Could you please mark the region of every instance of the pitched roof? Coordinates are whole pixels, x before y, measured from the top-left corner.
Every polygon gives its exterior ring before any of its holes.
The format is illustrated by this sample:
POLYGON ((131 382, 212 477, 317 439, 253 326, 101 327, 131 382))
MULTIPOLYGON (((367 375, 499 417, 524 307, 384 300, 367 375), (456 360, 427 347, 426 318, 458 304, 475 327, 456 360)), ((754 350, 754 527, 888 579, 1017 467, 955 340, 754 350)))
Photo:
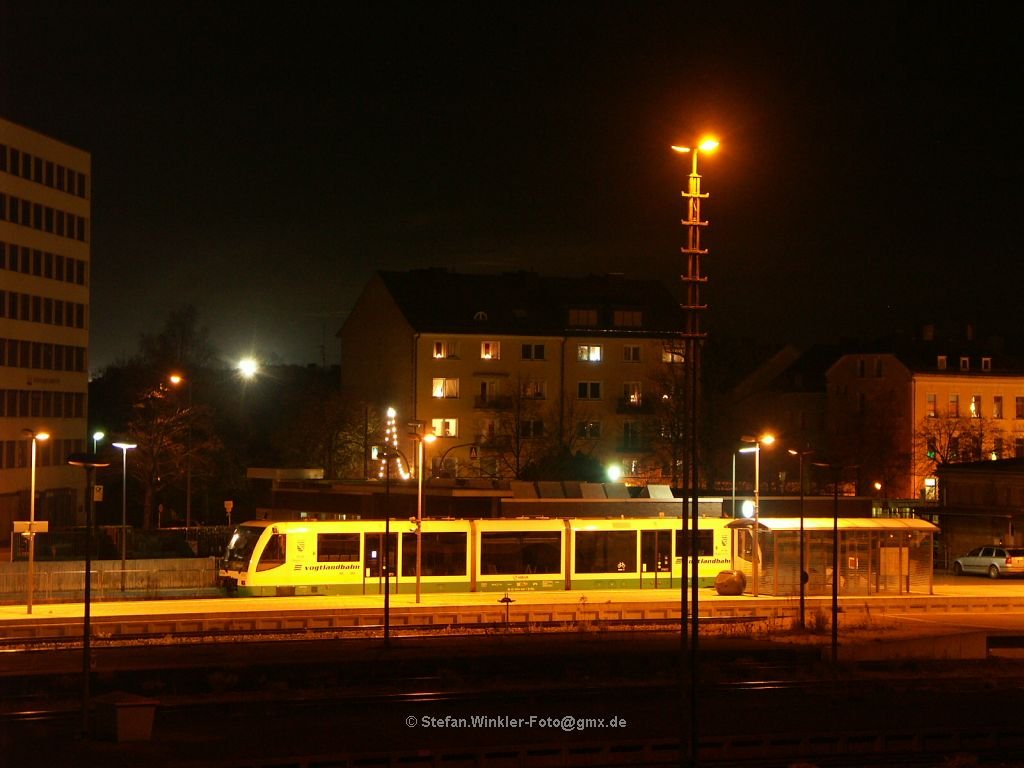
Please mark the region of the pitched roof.
POLYGON ((405 272, 382 271, 378 274, 409 323, 417 332, 558 336, 562 335, 663 336, 676 335, 684 326, 684 314, 664 284, 654 280, 635 280, 616 275, 573 277, 552 277, 530 272, 494 274, 461 274, 442 269, 424 269, 405 272), (597 310, 597 325, 569 326, 570 309, 597 310), (613 322, 614 310, 640 310, 640 326, 616 326, 613 322))

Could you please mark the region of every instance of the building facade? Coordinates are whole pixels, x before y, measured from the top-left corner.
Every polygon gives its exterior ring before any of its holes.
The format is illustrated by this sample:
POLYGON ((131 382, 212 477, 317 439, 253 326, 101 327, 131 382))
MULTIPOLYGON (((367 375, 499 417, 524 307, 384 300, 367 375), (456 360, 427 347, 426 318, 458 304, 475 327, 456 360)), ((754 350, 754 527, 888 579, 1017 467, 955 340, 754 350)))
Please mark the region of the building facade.
POLYGON ((91 159, 88 153, 0 118, 0 527, 6 541, 13 519, 28 519, 31 478, 31 438, 25 435, 46 432, 50 439, 38 442, 36 462, 37 518, 56 524, 73 524, 84 484, 84 472, 66 465, 67 454, 86 449, 91 215, 91 159))
POLYGON ((834 449, 859 467, 865 489, 877 482, 887 497, 938 501, 937 467, 948 464, 1024 456, 1024 372, 1012 358, 966 346, 951 352, 936 345, 925 345, 911 352, 845 354, 827 371, 829 439, 834 449))
POLYGON ((443 270, 379 273, 369 282, 341 331, 343 391, 379 408, 395 407, 401 435, 407 422, 418 421, 440 438, 430 448, 430 462, 442 473, 455 476, 513 478, 554 445, 619 468, 625 477, 641 481, 665 477, 659 410, 666 408, 666 395, 685 364, 677 348, 683 314, 665 287, 657 282, 630 280, 617 276, 569 278, 544 277, 530 273, 495 275, 456 274, 443 270))

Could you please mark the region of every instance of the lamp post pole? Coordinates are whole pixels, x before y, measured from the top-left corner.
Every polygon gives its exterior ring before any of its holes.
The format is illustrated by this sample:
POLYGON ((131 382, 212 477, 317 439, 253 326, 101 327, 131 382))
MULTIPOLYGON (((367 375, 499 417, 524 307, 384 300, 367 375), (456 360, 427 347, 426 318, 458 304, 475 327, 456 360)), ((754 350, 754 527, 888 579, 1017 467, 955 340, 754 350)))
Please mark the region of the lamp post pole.
POLYGON ((100 461, 95 454, 77 453, 69 456, 67 464, 84 468, 86 472, 86 522, 83 606, 83 655, 82 664, 83 676, 82 721, 83 734, 89 736, 90 681, 91 675, 91 628, 90 624, 91 612, 91 552, 94 496, 93 489, 93 474, 95 469, 109 467, 109 462, 100 461))
POLYGON ((425 425, 423 421, 414 421, 409 423, 414 431, 410 435, 417 443, 417 502, 416 525, 416 549, 415 576, 416 582, 415 601, 418 605, 421 601, 422 547, 422 524, 424 500, 423 489, 423 480, 425 457, 425 444, 436 440, 436 436, 431 432, 420 433, 420 429, 425 425))
POLYGON ((753 452, 755 459, 754 502, 752 549, 752 565, 753 597, 759 596, 760 569, 760 533, 759 524, 760 454, 762 445, 771 445, 776 440, 772 434, 764 434, 760 436, 743 436, 740 441, 753 445, 748 449, 741 449, 741 452, 753 452))
POLYGON ((27 599, 26 606, 28 614, 32 614, 34 586, 35 529, 36 491, 37 452, 37 442, 49 439, 49 434, 45 432, 35 432, 31 430, 24 430, 24 433, 31 439, 30 458, 30 496, 29 503, 30 515, 28 535, 27 599))
POLYGON ((806 629, 806 615, 805 606, 806 584, 807 578, 805 557, 805 496, 804 473, 804 457, 813 454, 813 450, 800 451, 789 449, 789 454, 798 456, 799 466, 800 500, 799 505, 799 537, 798 541, 799 549, 799 624, 801 629, 806 629))
POLYGON ((186 441, 186 538, 191 525, 191 508, 192 496, 191 491, 192 469, 192 456, 191 452, 192 428, 193 387, 191 377, 187 378, 180 374, 173 374, 168 378, 173 385, 178 386, 182 384, 186 386, 188 394, 188 419, 186 441))
POLYGON ((123 594, 126 590, 126 541, 127 537, 126 516, 127 458, 127 454, 128 450, 135 449, 138 445, 125 442, 114 442, 113 446, 121 450, 123 460, 122 465, 123 469, 122 478, 122 503, 121 530, 120 534, 121 542, 121 590, 123 594))

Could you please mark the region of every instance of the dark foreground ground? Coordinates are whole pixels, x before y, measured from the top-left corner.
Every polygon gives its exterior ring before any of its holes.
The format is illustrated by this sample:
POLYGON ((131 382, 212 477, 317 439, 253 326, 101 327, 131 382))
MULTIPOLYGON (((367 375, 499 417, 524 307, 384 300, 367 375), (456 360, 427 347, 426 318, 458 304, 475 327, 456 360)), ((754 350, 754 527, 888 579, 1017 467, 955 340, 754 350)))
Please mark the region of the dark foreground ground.
POLYGON ((0 719, 0 764, 7 766, 212 766, 453 766, 679 765, 688 756, 691 730, 697 729, 700 765, 987 766, 1024 767, 1024 664, 1013 660, 827 664, 815 644, 775 644, 728 637, 702 642, 696 685, 691 687, 691 665, 677 635, 580 632, 557 635, 481 635, 473 637, 393 638, 388 648, 378 639, 96 648, 89 738, 83 736, 81 651, 73 649, 6 655, 0 661, 4 717, 0 719), (154 711, 152 728, 141 741, 116 741, 115 714, 122 716, 121 737, 141 735, 131 721, 154 711))

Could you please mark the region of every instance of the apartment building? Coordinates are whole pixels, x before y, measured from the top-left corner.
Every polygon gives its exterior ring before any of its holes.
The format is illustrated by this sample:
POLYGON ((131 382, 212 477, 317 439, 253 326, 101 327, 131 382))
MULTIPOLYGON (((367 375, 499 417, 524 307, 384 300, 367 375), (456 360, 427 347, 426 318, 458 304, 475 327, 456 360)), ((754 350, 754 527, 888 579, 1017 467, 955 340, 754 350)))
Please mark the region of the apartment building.
POLYGON ((28 519, 31 478, 31 439, 27 434, 47 432, 49 439, 38 442, 36 462, 37 518, 56 524, 73 524, 84 486, 84 472, 66 465, 67 454, 86 448, 90 249, 91 158, 88 153, 0 118, 0 529, 7 537, 14 519, 28 519))
POLYGON ((341 330, 343 391, 380 408, 395 407, 402 435, 406 421, 420 421, 440 439, 429 448, 434 469, 455 476, 514 477, 554 440, 620 469, 626 478, 660 479, 662 460, 656 456, 657 404, 665 377, 684 363, 677 351, 683 313, 666 288, 656 281, 631 280, 620 276, 546 277, 531 273, 479 275, 434 269, 403 272, 378 272, 367 285, 341 330))
POLYGON ((845 354, 827 372, 829 438, 835 453, 857 463, 864 488, 878 482, 887 497, 938 501, 936 468, 941 464, 1024 457, 1024 370, 1015 359, 975 344, 945 347, 933 342, 897 352, 845 354))

